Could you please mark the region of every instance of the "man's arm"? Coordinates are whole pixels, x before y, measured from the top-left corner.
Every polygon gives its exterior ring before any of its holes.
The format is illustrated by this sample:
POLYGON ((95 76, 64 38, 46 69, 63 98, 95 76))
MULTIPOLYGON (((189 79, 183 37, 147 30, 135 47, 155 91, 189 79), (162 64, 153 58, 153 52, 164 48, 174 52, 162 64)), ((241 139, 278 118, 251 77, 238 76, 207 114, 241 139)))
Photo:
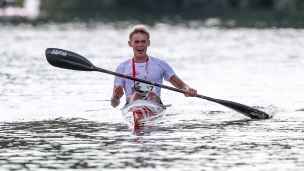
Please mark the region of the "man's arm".
POLYGON ((173 75, 170 79, 171 80, 169 80, 171 84, 175 87, 186 91, 185 97, 186 96, 195 97, 197 93, 197 91, 189 86, 180 79, 177 75, 173 75))
POLYGON ((112 95, 110 101, 112 106, 115 108, 120 104, 120 99, 123 95, 124 94, 122 86, 114 86, 112 95))

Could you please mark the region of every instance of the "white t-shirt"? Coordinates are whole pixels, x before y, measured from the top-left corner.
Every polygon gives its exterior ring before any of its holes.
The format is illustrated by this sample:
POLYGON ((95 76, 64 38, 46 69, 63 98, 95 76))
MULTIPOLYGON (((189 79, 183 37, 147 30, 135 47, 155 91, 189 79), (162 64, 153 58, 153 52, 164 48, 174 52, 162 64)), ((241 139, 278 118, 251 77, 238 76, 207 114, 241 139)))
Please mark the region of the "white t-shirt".
MULTIPOLYGON (((175 73, 172 68, 168 65, 168 63, 160 59, 150 56, 148 56, 149 59, 147 63, 146 62, 142 63, 135 63, 136 77, 137 78, 149 81, 155 83, 161 84, 163 83, 163 79, 167 81, 169 81, 172 76, 176 74, 175 73), (145 78, 145 73, 147 69, 147 73, 145 78)), ((135 84, 134 81, 126 78, 122 78, 117 76, 115 76, 114 81, 114 86, 118 86, 121 85, 124 89, 126 97, 126 100, 130 98, 133 92, 132 89, 133 85, 135 84)), ((133 76, 132 63, 132 59, 129 59, 123 62, 117 67, 115 72, 134 77, 133 76)), ((160 98, 161 92, 161 88, 159 87, 154 87, 154 91, 160 98)))

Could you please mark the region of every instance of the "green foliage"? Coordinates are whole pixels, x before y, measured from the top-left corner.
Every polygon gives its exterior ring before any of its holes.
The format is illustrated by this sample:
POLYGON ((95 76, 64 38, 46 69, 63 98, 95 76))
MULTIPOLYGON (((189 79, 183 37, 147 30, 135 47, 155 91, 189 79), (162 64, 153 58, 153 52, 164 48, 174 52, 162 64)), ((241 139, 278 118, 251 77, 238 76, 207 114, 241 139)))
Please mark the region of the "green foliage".
POLYGON ((290 26, 299 27, 304 27, 304 0, 41 0, 41 8, 45 13, 48 18, 63 21, 79 20, 92 21, 99 20, 112 22, 113 21, 130 21, 143 22, 152 24, 155 22, 163 21, 168 22, 176 22, 194 20, 203 20, 209 18, 218 18, 222 19, 224 24, 235 20, 238 26, 254 26, 259 25, 269 27, 286 27, 290 26))
POLYGON ((282 10, 304 10, 304 0, 41 0, 42 8, 48 10, 56 10, 73 11, 80 10, 84 11, 101 10, 122 9, 128 8, 129 9, 144 11, 172 11, 191 10, 195 10, 199 9, 204 10, 213 10, 217 9, 226 10, 235 9, 239 10, 250 9, 259 9, 282 10))

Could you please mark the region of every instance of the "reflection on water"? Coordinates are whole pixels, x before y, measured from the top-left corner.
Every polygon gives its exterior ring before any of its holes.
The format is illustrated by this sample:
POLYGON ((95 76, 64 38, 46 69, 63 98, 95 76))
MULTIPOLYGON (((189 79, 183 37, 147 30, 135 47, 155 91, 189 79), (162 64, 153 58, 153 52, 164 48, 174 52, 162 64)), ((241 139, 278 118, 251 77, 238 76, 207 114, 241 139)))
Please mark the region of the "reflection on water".
POLYGON ((158 170, 303 170, 303 103, 304 81, 303 76, 304 66, 304 29, 248 29, 242 28, 226 29, 213 26, 207 27, 194 21, 189 25, 171 25, 160 23, 150 27, 151 43, 148 54, 166 60, 186 83, 197 89, 200 94, 216 98, 238 102, 272 114, 273 118, 268 120, 249 120, 245 116, 220 105, 197 98, 186 98, 182 94, 162 89, 162 102, 173 105, 167 109, 167 117, 157 125, 135 130, 126 124, 119 109, 113 109, 108 101, 112 93, 113 76, 101 73, 64 70, 50 66, 45 59, 45 49, 52 47, 70 50, 86 57, 96 66, 113 71, 120 62, 133 55, 127 44, 129 31, 133 25, 129 23, 55 23, 31 25, 23 24, 18 25, 0 24, 1 45, 0 54, 0 170, 72 170, 76 169, 97 170, 123 169, 158 170))
POLYGON ((289 120, 238 120, 226 122, 219 122, 208 120, 187 121, 177 124, 160 124, 159 126, 143 128, 142 130, 131 130, 127 126, 116 124, 95 122, 76 118, 72 119, 57 118, 53 120, 21 122, 9 122, 1 123, 0 139, 1 143, 0 156, 1 170, 21 170, 52 169, 65 170, 86 168, 90 170, 109 169, 142 168, 156 168, 162 170, 169 168, 179 170, 195 170, 199 168, 209 170, 233 170, 237 169, 248 170, 299 170, 303 167, 302 144, 303 122, 296 125, 297 121, 289 120))

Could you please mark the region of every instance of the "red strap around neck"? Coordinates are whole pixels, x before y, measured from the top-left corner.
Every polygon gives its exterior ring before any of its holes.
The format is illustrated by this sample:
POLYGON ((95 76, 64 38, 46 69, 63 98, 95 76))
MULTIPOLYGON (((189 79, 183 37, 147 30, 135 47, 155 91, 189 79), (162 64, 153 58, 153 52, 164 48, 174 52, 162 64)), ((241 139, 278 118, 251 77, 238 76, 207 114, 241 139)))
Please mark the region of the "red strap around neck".
MULTIPOLYGON (((132 63, 133 77, 136 77, 136 71, 134 58, 132 58, 132 63)), ((148 66, 148 62, 149 58, 147 55, 146 65, 145 72, 145 81, 146 79, 146 75, 148 66)))

